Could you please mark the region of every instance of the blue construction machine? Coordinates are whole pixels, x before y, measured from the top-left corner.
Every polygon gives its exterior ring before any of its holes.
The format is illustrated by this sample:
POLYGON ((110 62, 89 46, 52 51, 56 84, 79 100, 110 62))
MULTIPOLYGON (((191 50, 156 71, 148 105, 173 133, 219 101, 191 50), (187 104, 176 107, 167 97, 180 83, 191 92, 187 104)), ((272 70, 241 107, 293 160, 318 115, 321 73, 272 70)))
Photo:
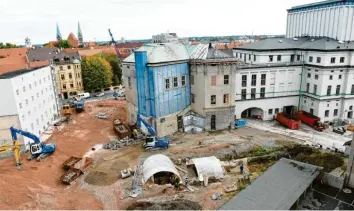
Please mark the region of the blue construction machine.
POLYGON ((48 143, 48 144, 41 142, 39 138, 33 134, 29 132, 14 128, 15 127, 10 127, 10 130, 13 141, 16 142, 18 141, 17 137, 17 133, 28 138, 32 139, 35 143, 30 143, 30 151, 31 155, 28 158, 28 160, 32 160, 35 159, 39 161, 47 157, 53 153, 56 149, 56 144, 54 143, 48 143))
POLYGON ((141 117, 139 113, 137 116, 137 125, 145 135, 147 135, 145 142, 143 145, 146 151, 151 151, 161 149, 166 149, 169 147, 169 143, 170 141, 168 137, 158 138, 156 137, 156 133, 152 126, 141 117))

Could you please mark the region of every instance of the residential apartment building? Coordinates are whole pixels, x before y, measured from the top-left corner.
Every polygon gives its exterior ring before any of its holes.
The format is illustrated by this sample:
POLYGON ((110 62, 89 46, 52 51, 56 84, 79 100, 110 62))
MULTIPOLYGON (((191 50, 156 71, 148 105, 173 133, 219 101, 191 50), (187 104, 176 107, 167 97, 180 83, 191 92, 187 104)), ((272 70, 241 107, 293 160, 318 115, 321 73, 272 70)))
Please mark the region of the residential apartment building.
MULTIPOLYGON (((2 98, 7 100, 0 104, 0 112, 1 140, 5 140, 5 142, 12 143, 12 139, 9 129, 12 126, 31 132, 35 135, 40 136, 49 126, 59 114, 56 103, 52 79, 51 68, 48 66, 38 68, 21 70, 10 72, 0 75, 0 95, 2 98)), ((30 140, 25 137, 24 142, 28 143, 30 140)))
MULTIPOLYGON (((189 62, 190 66, 191 101, 191 110, 198 115, 201 120, 199 125, 195 125, 207 131, 216 130, 220 130, 230 128, 235 122, 234 116, 235 110, 235 79, 237 60, 233 57, 232 50, 218 50, 209 45, 204 45, 202 52, 197 55, 193 54, 189 62)), ((197 118, 192 115, 192 118, 197 118)))
POLYGON ((296 6, 288 10, 286 35, 288 39, 289 38, 305 36, 318 37, 328 37, 339 40, 344 41, 349 41, 354 40, 354 1, 350 0, 328 0, 326 1, 318 2, 304 5, 296 6))
POLYGON ((152 42, 155 43, 178 43, 178 37, 176 33, 160 33, 162 34, 154 35, 152 37, 152 42))
POLYGON ((59 103, 60 99, 66 99, 79 93, 83 92, 84 89, 82 80, 81 67, 81 58, 78 52, 68 52, 62 51, 57 48, 39 48, 35 49, 30 49, 27 53, 27 59, 30 61, 49 61, 52 66, 54 71, 54 75, 52 78, 56 88, 57 96, 57 100, 59 103))
POLYGON ((189 55, 184 45, 179 44, 168 43, 164 44, 148 44, 144 45, 123 61, 122 67, 124 79, 123 79, 126 89, 126 99, 128 102, 128 119, 131 125, 136 123, 136 117, 137 113, 145 117, 156 130, 158 136, 165 136, 173 133, 178 130, 178 114, 190 105, 189 63, 188 65, 189 55))
POLYGON ((342 43, 330 38, 314 38, 305 37, 301 38, 267 39, 234 49, 234 56, 246 64, 238 67, 239 70, 236 75, 236 90, 240 90, 240 93, 236 93, 236 116, 251 115, 262 115, 265 120, 274 118, 274 114, 283 111, 290 112, 291 106, 295 106, 301 109, 320 117, 324 121, 331 121, 336 118, 353 119, 354 93, 354 80, 353 57, 351 51, 354 50, 354 45, 350 43, 342 43))
POLYGON ((84 90, 82 77, 80 57, 78 53, 66 53, 62 52, 53 58, 53 64, 57 79, 57 86, 62 99, 68 99, 69 97, 77 95, 78 93, 82 93, 84 90))

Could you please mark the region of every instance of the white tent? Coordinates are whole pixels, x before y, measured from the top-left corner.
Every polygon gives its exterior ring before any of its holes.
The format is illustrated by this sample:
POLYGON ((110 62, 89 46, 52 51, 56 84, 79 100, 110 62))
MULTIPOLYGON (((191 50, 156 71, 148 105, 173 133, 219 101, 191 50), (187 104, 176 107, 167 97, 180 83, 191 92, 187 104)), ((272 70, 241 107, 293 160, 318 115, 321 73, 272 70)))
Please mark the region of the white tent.
POLYGON ((143 164, 143 182, 145 183, 155 174, 159 172, 170 172, 176 175, 181 181, 181 178, 177 170, 174 165, 174 164, 167 156, 160 154, 155 154, 157 155, 153 155, 146 159, 143 164))
POLYGON ((215 157, 216 156, 210 156, 212 157, 208 157, 196 158, 192 159, 192 163, 190 163, 195 165, 198 176, 198 178, 201 174, 204 177, 214 177, 217 179, 222 179, 224 176, 224 171, 221 165, 220 160, 215 157))

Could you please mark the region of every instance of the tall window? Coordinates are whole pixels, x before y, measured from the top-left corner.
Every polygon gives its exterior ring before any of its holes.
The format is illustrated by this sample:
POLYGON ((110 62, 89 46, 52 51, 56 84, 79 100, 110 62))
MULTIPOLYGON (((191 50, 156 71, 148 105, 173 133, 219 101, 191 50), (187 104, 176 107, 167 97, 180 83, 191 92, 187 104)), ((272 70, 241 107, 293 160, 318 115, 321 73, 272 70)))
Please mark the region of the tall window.
POLYGON ((65 75, 63 74, 61 74, 61 79, 64 80, 65 80, 65 75))
POLYGON ((190 77, 190 81, 191 85, 194 85, 194 75, 191 75, 190 77))
POLYGON ((253 58, 255 62, 256 60, 256 55, 252 56, 255 58, 253 58))
POLYGON ((311 56, 309 56, 309 62, 313 62, 313 57, 311 56))
POLYGON ((271 54, 269 57, 269 62, 273 62, 273 56, 271 54))
POLYGON ((333 75, 330 75, 329 78, 329 80, 333 80, 333 75))
POLYGON ((351 87, 351 94, 354 94, 354 83, 351 87))
POLYGON ((66 89, 66 84, 63 84, 63 89, 66 89))
POLYGON ((242 89, 241 92, 241 98, 242 100, 246 100, 246 94, 247 96, 246 92, 247 93, 246 89, 242 89))
POLYGON ((261 87, 260 98, 265 98, 265 87, 263 87, 262 89, 261 87))
POLYGON ((332 57, 330 61, 332 65, 333 64, 335 63, 335 57, 332 57))
POLYGON ((319 76, 317 75, 315 75, 315 79, 318 80, 319 76))
POLYGON ((296 61, 295 60, 295 55, 291 55, 290 60, 292 62, 296 61))
POLYGON ((341 85, 337 85, 336 90, 336 95, 339 95, 340 93, 341 85))
POLYGON ((281 61, 281 55, 278 55, 277 57, 277 61, 281 61))
POLYGON ((308 94, 310 86, 310 85, 311 84, 307 83, 306 87, 306 91, 308 94))
POLYGON ((72 79, 72 73, 69 73, 69 79, 72 79))
POLYGON ((311 78, 311 74, 309 72, 307 75, 307 78, 311 78))
POLYGON ((61 66, 58 68, 61 70, 63 70, 63 67, 61 66))
POLYGON ((186 77, 184 74, 181 78, 181 84, 182 86, 186 86, 186 77))
POLYGON ((247 85, 247 75, 242 75, 242 87, 246 87, 247 85))
POLYGON ((321 63, 321 57, 317 57, 316 59, 316 63, 321 63))
POLYGON ((67 69, 71 69, 71 66, 69 65, 68 64, 67 69))
POLYGON ((249 60, 251 60, 251 54, 249 54, 249 60))
POLYGON ((216 103, 216 95, 211 95, 211 105, 215 105, 216 103))
POLYGON ((195 103, 195 94, 192 94, 191 92, 191 103, 195 103))
POLYGON ((329 117, 329 110, 326 110, 325 113, 325 117, 329 117))
POLYGON ((340 57, 340 63, 344 63, 345 61, 345 57, 340 57))
POLYGON ((327 96, 330 96, 331 94, 331 86, 328 86, 327 89, 327 96))
POLYGON ((256 88, 252 88, 251 91, 251 99, 255 99, 256 97, 256 88))
POLYGON ((301 55, 297 55, 297 61, 300 61, 301 57, 301 55))
POLYGON ((70 87, 73 88, 74 88, 74 84, 72 83, 70 83, 70 87))
POLYGON ((131 77, 128 77, 128 87, 131 88, 131 77))
POLYGON ((211 76, 211 86, 216 86, 216 76, 211 76))
POLYGON ((254 86, 256 86, 256 81, 257 75, 253 74, 255 75, 252 75, 251 85, 254 86))
POLYGON ((266 85, 266 74, 261 74, 261 85, 266 85))
POLYGON ((178 77, 174 77, 173 80, 173 84, 174 88, 178 87, 178 77))
POLYGON ((314 85, 313 94, 315 94, 316 96, 317 92, 317 85, 314 85))
POLYGON ((338 109, 334 109, 334 113, 333 116, 337 116, 338 114, 338 109))
POLYGON ((165 80, 165 89, 168 89, 166 90, 170 89, 170 80, 171 79, 167 78, 165 80))
POLYGON ((229 84, 229 75, 224 75, 224 83, 225 85, 229 84))
POLYGON ((223 97, 223 102, 224 104, 228 104, 229 102, 229 94, 224 94, 223 97))

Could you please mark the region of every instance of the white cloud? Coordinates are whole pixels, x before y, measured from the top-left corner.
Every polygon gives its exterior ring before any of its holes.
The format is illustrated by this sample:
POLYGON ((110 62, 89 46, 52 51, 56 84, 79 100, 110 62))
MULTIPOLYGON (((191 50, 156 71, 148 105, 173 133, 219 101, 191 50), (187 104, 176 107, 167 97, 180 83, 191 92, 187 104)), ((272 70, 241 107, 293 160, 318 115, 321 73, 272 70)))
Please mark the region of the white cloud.
POLYGON ((70 32, 77 33, 77 21, 80 21, 85 40, 109 40, 107 28, 111 28, 116 38, 124 37, 128 39, 148 39, 154 34, 168 31, 175 32, 180 36, 240 35, 245 34, 284 34, 286 26, 286 9, 296 5, 314 2, 310 0, 203 0, 62 0, 58 1, 52 0, 0 0, 0 42, 9 42, 23 44, 26 36, 30 37, 34 43, 43 43, 55 39, 56 21, 59 25, 62 34, 65 38, 70 32))

